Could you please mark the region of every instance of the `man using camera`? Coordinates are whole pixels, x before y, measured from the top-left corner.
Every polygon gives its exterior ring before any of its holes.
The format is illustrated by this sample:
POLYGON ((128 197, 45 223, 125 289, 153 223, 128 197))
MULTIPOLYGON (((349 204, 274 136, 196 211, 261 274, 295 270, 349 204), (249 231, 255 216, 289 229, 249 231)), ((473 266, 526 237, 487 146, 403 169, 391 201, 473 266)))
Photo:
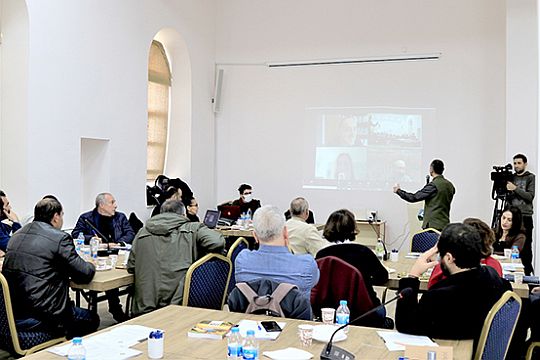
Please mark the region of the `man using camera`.
POLYGON ((517 207, 521 210, 523 217, 523 224, 526 234, 526 240, 520 255, 524 268, 525 274, 529 275, 533 272, 532 261, 532 249, 533 211, 533 203, 535 192, 535 175, 526 170, 527 164, 527 157, 522 154, 518 154, 513 157, 514 172, 513 181, 508 181, 506 187, 509 193, 507 197, 508 204, 517 207))

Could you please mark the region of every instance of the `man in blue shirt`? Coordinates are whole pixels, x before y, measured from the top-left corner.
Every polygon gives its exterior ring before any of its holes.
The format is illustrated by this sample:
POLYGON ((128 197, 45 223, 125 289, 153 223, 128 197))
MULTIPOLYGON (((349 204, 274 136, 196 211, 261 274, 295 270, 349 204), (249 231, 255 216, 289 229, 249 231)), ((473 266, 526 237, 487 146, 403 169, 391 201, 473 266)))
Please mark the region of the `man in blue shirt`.
POLYGON ((12 234, 21 228, 21 225, 19 219, 15 213, 11 208, 9 200, 4 192, 0 189, 0 250, 4 252, 6 251, 8 243, 12 234))
POLYGON ((235 260, 235 276, 236 282, 247 282, 258 279, 266 278, 281 283, 288 283, 298 286, 300 291, 310 298, 311 289, 319 282, 319 270, 313 257, 309 254, 293 255, 289 250, 288 234, 283 213, 276 207, 267 205, 258 209, 253 216, 254 236, 259 245, 259 251, 241 251, 235 260))

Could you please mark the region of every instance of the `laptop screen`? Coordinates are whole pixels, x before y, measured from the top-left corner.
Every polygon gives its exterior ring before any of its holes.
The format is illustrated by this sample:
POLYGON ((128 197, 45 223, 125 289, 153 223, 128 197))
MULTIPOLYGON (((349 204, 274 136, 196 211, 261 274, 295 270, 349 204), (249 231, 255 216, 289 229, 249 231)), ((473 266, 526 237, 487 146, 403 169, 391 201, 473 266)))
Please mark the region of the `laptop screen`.
POLYGON ((220 213, 220 211, 216 210, 207 210, 204 219, 203 223, 208 227, 211 228, 215 228, 219 219, 220 213))

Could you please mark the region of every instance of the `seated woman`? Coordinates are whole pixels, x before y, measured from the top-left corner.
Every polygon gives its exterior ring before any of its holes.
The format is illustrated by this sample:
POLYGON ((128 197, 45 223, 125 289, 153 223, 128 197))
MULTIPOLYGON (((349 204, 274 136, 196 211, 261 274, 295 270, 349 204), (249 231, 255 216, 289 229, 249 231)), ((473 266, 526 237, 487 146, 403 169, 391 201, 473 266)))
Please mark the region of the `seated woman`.
MULTIPOLYGON (((325 225, 322 237, 334 244, 320 250, 316 255, 316 259, 328 256, 334 256, 348 263, 358 269, 361 273, 370 297, 374 305, 377 306, 381 304, 372 285, 384 285, 388 280, 388 272, 378 259, 374 252, 367 247, 358 243, 350 243, 356 238, 356 221, 353 213, 345 209, 334 211, 330 216, 325 225), (350 246, 355 246, 352 252, 350 246)), ((383 308, 377 314, 384 320, 387 311, 383 308)))
MULTIPOLYGON (((482 256, 481 263, 484 265, 493 267, 501 277, 503 276, 502 267, 498 260, 494 259, 491 255, 493 251, 493 244, 495 240, 495 236, 491 228, 481 220, 476 218, 468 218, 463 221, 464 224, 474 227, 480 235, 482 243, 482 256)), ((440 263, 434 267, 428 283, 428 289, 436 283, 442 280, 446 277, 442 269, 440 263)))
POLYGON ((496 232, 496 238, 497 240, 494 244, 494 249, 495 253, 504 253, 504 249, 510 249, 516 245, 521 253, 526 237, 522 221, 522 215, 520 209, 511 205, 503 210, 496 232))

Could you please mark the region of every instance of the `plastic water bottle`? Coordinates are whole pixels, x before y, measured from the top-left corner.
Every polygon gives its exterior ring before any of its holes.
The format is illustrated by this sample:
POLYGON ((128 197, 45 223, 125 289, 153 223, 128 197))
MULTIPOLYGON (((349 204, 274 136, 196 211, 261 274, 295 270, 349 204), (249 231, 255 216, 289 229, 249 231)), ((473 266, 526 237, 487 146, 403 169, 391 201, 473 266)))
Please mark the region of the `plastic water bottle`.
POLYGON ((84 346, 82 344, 82 338, 78 337, 74 337, 72 341, 72 345, 69 350, 67 355, 67 359, 70 360, 85 360, 86 358, 86 350, 84 346))
POLYGON ((239 328, 234 326, 231 330, 231 333, 228 339, 228 353, 227 360, 243 360, 243 355, 242 338, 239 332, 239 328))
POLYGON ((511 262, 514 263, 518 263, 519 261, 519 251, 518 246, 514 245, 515 246, 512 246, 511 258, 511 262))
POLYGON ((91 255, 92 259, 96 260, 99 247, 99 238, 98 238, 94 236, 90 240, 90 245, 91 255))
POLYGON ((244 360, 258 360, 259 358, 259 350, 258 343, 255 337, 255 333, 254 330, 248 330, 247 335, 244 341, 243 346, 243 352, 242 352, 244 360))
MULTIPOLYGON (((350 317, 350 312, 347 306, 347 300, 340 300, 340 305, 336 311, 336 323, 340 326, 344 325, 349 323, 350 317)), ((344 328, 344 333, 348 333, 349 329, 348 326, 344 328)))
POLYGON ((81 232, 75 240, 75 248, 78 255, 82 257, 83 256, 82 251, 82 247, 84 244, 84 242, 85 238, 83 233, 81 232))
POLYGON ((248 228, 251 226, 252 222, 252 210, 250 209, 249 208, 246 214, 246 218, 245 223, 246 221, 245 227, 248 228))
POLYGON ((382 242, 380 238, 379 238, 377 242, 377 244, 375 250, 376 255, 380 261, 383 261, 384 259, 384 247, 382 242))

